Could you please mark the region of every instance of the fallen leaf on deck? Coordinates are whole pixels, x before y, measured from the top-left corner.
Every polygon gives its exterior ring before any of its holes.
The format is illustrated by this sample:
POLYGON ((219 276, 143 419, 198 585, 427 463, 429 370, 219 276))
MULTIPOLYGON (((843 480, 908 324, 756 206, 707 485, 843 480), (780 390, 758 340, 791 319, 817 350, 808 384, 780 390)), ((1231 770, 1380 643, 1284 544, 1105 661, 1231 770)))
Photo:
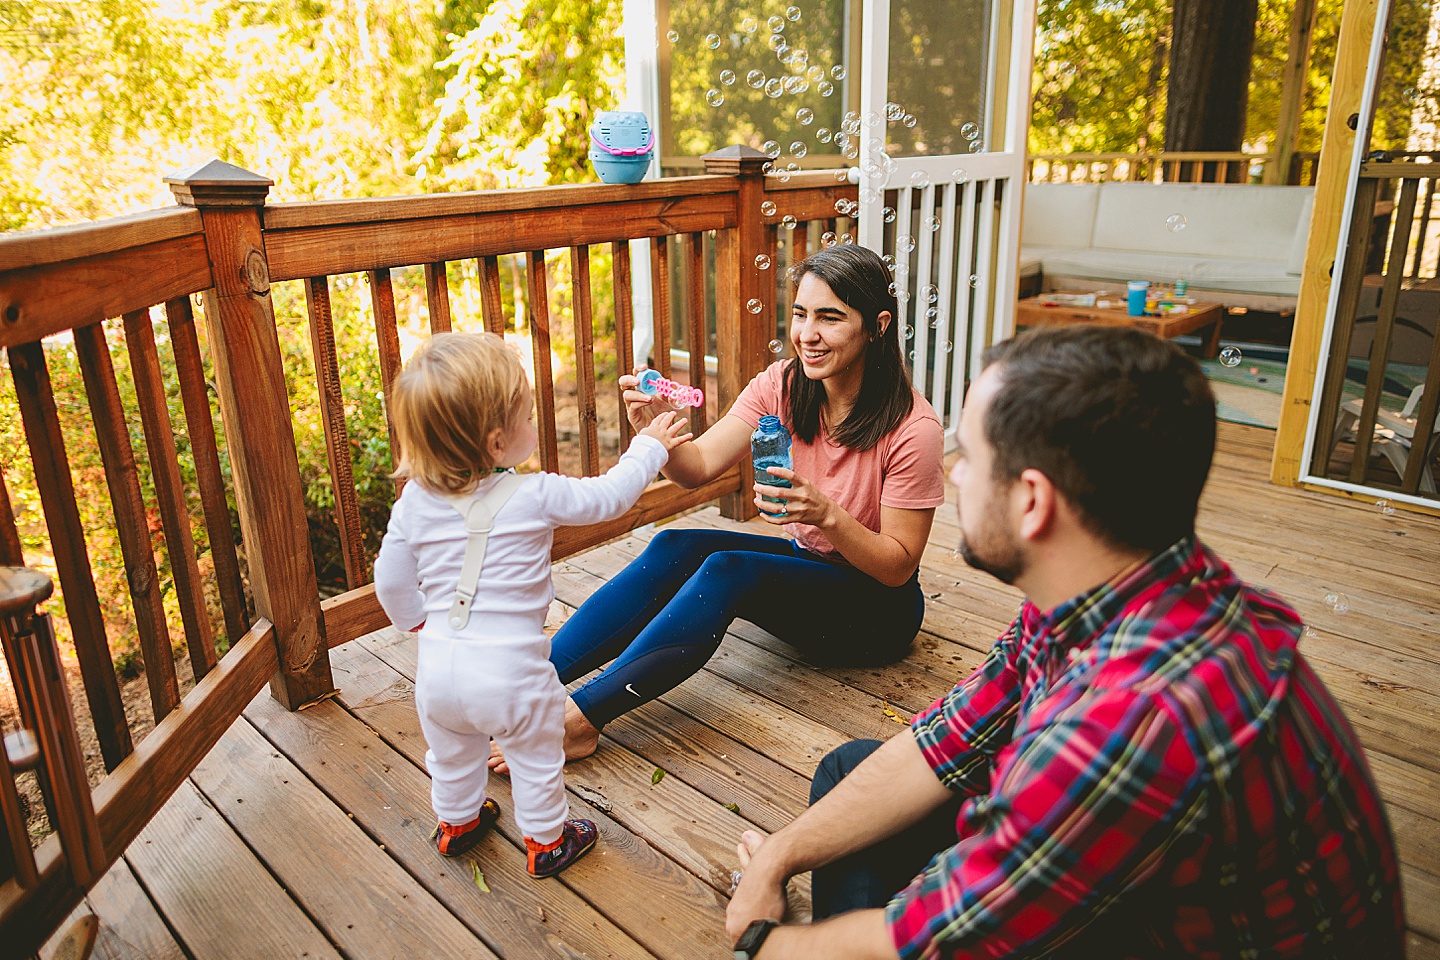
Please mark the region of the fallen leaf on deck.
POLYGON ((651 782, 652 786, 658 784, 664 777, 666 773, 663 769, 657 767, 652 774, 651 782))
POLYGON ((740 809, 737 803, 732 802, 725 805, 726 809, 734 813, 738 814, 740 813, 740 809))
POLYGON ((910 719, 899 714, 891 708, 887 701, 882 700, 882 711, 885 716, 895 722, 900 724, 909 725, 910 719))
POLYGON ((472 863, 472 867, 475 884, 481 892, 490 893, 490 889, 487 884, 482 872, 476 863, 472 863))

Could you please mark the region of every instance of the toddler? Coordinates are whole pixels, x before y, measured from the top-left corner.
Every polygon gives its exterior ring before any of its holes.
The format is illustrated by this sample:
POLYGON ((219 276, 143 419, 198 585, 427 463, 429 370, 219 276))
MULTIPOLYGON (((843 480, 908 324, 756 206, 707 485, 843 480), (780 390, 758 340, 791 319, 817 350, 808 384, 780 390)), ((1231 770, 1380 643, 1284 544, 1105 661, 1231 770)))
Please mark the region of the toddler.
POLYGON ((548 658, 550 643, 542 629, 553 592, 549 559, 554 527, 608 521, 630 508, 668 460, 669 451, 692 437, 673 413, 664 414, 639 434, 616 466, 601 477, 573 478, 545 473, 518 476, 512 469, 528 460, 537 445, 531 390, 520 361, 500 337, 490 334, 440 333, 421 346, 393 384, 392 414, 401 458, 394 476, 409 481, 395 504, 375 567, 376 598, 395 627, 419 631, 415 700, 427 745, 426 764, 432 779, 432 804, 439 821, 435 844, 442 855, 455 857, 473 848, 499 818, 499 805, 485 794, 491 738, 502 748, 509 763, 516 823, 525 838, 529 873, 537 878, 555 875, 588 851, 598 839, 594 822, 570 818, 563 780, 563 720, 566 692, 548 658))

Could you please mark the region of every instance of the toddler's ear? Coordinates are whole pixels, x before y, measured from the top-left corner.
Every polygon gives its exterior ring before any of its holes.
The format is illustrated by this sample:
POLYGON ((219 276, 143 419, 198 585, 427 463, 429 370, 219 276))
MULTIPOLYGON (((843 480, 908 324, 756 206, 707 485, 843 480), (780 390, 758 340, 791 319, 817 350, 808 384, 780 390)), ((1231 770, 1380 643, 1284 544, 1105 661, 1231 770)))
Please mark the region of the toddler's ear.
POLYGON ((495 427, 487 434, 485 440, 485 451, 492 464, 498 463, 504 453, 507 434, 505 428, 495 427))

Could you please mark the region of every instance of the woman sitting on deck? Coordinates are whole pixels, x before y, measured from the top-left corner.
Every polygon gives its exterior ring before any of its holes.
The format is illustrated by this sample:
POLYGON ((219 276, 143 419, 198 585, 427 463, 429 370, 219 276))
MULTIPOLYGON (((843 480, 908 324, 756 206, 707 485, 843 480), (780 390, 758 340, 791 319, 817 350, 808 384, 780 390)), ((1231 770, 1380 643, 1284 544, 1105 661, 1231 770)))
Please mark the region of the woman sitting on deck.
MULTIPOLYGON (((756 484, 756 502, 768 522, 782 524, 792 540, 719 530, 662 530, 642 555, 600 589, 566 622, 553 639, 551 659, 566 684, 613 660, 609 667, 574 692, 566 707, 566 757, 571 760, 594 753, 604 724, 673 688, 704 666, 737 616, 752 621, 818 662, 890 663, 904 656, 920 627, 924 610, 917 572, 937 506, 943 503, 943 430, 930 404, 910 386, 893 325, 897 305, 883 260, 867 248, 845 245, 819 251, 795 268, 798 281, 789 336, 796 358, 774 364, 749 383, 726 416, 701 436, 674 449, 662 474, 683 487, 695 488, 725 473, 745 456, 760 416, 778 416, 793 434, 793 470, 775 469, 772 474, 792 481, 789 489, 756 484)), ((628 417, 638 431, 672 408, 668 401, 639 392, 636 377, 623 377, 628 417)), ((497 746, 490 765, 505 769, 497 746)))

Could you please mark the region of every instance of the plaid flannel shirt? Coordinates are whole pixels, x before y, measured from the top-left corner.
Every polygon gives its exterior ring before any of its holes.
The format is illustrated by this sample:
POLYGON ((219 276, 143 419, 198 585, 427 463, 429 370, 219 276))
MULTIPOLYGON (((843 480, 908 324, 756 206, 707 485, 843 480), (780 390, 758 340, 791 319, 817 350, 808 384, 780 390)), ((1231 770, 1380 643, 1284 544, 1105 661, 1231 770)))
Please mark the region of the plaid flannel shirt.
POLYGON ((914 719, 911 730, 940 781, 966 797, 957 822, 958 844, 942 852, 885 910, 893 942, 902 957, 989 957, 1047 954, 1116 957, 1402 957, 1403 915, 1392 835, 1356 738, 1342 712, 1296 649, 1302 626, 1297 615, 1277 598, 1247 586, 1195 539, 1189 538, 1045 615, 1028 602, 976 672, 914 719))

